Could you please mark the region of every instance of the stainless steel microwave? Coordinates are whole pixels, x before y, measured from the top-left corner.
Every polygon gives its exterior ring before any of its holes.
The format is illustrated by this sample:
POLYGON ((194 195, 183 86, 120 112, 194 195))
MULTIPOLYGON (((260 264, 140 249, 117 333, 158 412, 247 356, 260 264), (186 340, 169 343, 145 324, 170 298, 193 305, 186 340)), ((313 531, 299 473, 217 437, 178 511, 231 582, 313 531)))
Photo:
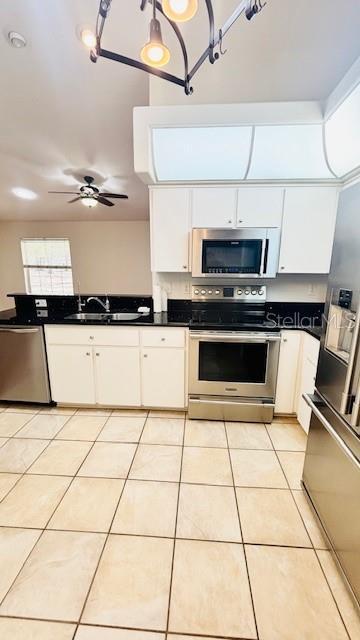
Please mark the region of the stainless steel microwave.
POLYGON ((244 278, 255 277, 270 278, 275 277, 278 269, 280 238, 280 229, 268 228, 250 228, 246 229, 193 229, 192 258, 192 277, 204 277, 213 278, 219 277, 244 278))

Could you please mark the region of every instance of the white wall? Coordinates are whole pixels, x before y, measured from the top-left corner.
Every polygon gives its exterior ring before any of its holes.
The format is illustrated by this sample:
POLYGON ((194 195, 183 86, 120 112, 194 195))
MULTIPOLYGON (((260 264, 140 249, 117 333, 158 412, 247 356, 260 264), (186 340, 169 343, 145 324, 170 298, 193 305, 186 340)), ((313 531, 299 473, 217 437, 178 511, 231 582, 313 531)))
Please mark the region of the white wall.
POLYGON ((73 271, 74 287, 77 292, 78 282, 82 293, 151 294, 149 223, 145 221, 133 222, 0 222, 0 309, 11 308, 13 301, 5 296, 10 292, 25 292, 25 286, 20 247, 21 238, 54 237, 67 237, 70 241, 73 271))

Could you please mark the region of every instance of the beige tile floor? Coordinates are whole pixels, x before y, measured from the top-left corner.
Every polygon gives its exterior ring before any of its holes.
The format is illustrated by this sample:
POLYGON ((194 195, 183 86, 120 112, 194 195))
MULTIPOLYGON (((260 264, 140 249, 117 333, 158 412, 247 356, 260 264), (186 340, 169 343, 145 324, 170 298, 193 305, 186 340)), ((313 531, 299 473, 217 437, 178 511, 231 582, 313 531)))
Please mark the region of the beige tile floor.
POLYGON ((360 620, 301 489, 300 481, 306 438, 298 424, 276 420, 272 425, 191 421, 181 412, 40 408, 0 407, 0 640, 200 640, 226 639, 253 640, 354 640, 360 638, 360 620))

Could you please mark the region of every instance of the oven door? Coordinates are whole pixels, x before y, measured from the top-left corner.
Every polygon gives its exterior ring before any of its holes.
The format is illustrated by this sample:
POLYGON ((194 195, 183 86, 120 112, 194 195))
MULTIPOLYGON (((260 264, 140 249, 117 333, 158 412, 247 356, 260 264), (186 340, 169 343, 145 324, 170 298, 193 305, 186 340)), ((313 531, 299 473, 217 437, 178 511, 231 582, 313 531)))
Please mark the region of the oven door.
POLYGON ((190 331, 189 393, 194 394, 236 397, 266 398, 271 399, 275 398, 275 393, 278 363, 280 335, 267 333, 217 332, 190 331))
POLYGON ((240 278, 259 277, 275 277, 278 265, 279 243, 279 231, 275 229, 265 229, 227 230, 219 230, 197 229, 193 231, 193 252, 192 275, 196 277, 207 277, 211 278, 224 276, 240 278))

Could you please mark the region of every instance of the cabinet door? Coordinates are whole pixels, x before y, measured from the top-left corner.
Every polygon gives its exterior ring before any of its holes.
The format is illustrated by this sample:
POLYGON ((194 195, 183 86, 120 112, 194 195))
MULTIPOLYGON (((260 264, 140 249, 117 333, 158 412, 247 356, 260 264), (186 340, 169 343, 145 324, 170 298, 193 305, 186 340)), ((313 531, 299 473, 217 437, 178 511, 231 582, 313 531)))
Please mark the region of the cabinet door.
POLYGON ((282 414, 290 414, 296 412, 295 400, 297 381, 299 356, 301 347, 301 332, 295 331, 283 331, 280 351, 278 373, 276 393, 275 412, 282 414))
POLYGON ((142 355, 141 369, 142 383, 142 404, 147 407, 176 408, 184 408, 185 404, 185 351, 181 349, 167 348, 149 348, 143 350, 142 355))
POLYGON ((310 423, 311 414, 311 410, 303 398, 303 394, 311 394, 314 392, 317 367, 320 346, 320 342, 315 338, 307 334, 303 334, 303 342, 299 386, 299 393, 297 407, 297 413, 298 421, 306 432, 308 432, 310 423))
POLYGON ((192 226, 195 228, 230 228, 234 227, 235 223, 237 192, 236 188, 227 188, 205 187, 203 188, 194 188, 192 194, 192 226))
POLYGON ((51 389, 52 400, 59 403, 84 404, 95 404, 94 372, 92 352, 92 347, 69 345, 49 345, 47 349, 49 373, 51 389))
POLYGON ((98 404, 112 406, 141 406, 140 381, 140 352, 138 348, 134 347, 118 347, 110 346, 108 347, 94 347, 96 391, 96 400, 98 404))
POLYGON ((286 189, 285 195, 283 225, 280 252, 279 269, 280 273, 329 273, 336 217, 337 201, 337 189, 333 187, 295 187, 286 189))
POLYGON ((165 188, 151 190, 151 267, 153 272, 191 272, 190 255, 190 234, 191 230, 190 215, 190 190, 178 188, 165 188))
POLYGON ((237 227, 281 227, 283 210, 284 189, 276 187, 243 187, 238 190, 237 216, 236 221, 237 227))

